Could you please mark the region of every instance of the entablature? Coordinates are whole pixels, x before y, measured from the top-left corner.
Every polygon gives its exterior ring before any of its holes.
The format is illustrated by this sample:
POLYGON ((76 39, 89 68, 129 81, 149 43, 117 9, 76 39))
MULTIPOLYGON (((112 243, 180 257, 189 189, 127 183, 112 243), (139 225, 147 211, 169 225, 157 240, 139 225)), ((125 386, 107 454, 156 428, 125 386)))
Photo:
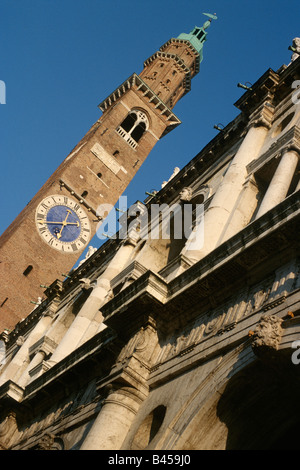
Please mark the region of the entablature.
POLYGON ((283 66, 281 71, 278 71, 280 80, 276 89, 276 104, 282 102, 293 90, 293 82, 300 79, 300 57, 292 62, 287 66, 283 66))
POLYGON ((300 157, 300 129, 298 126, 294 126, 274 142, 267 151, 258 158, 252 161, 247 167, 248 174, 252 174, 257 172, 262 169, 262 167, 269 163, 273 158, 281 157, 282 153, 288 150, 293 150, 297 151, 300 157))
POLYGON ((189 305, 199 305, 213 294, 215 303, 217 300, 217 293, 221 293, 233 283, 240 282, 248 276, 252 269, 256 269, 256 276, 258 276, 257 268, 259 264, 264 269, 262 262, 270 258, 272 254, 278 254, 279 250, 289 249, 293 246, 299 244, 298 227, 300 214, 299 203, 300 195, 298 191, 287 198, 272 211, 256 220, 204 258, 168 283, 163 277, 150 271, 141 276, 102 307, 101 311, 104 317, 104 323, 117 331, 122 331, 123 327, 129 328, 131 323, 137 325, 140 316, 146 314, 148 307, 152 312, 157 311, 161 321, 165 321, 166 329, 174 324, 173 315, 183 314, 182 306, 189 310, 189 305))
POLYGON ((271 69, 268 69, 253 86, 252 84, 250 89, 237 101, 234 104, 238 109, 247 115, 252 114, 259 105, 263 103, 266 99, 271 101, 273 97, 276 90, 276 87, 279 81, 279 75, 271 69))

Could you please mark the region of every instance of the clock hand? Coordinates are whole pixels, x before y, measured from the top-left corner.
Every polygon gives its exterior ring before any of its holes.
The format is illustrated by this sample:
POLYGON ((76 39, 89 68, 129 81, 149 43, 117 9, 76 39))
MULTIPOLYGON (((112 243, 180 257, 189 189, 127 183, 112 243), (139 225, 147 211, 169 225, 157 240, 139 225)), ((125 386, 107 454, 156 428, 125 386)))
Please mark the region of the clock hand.
POLYGON ((76 225, 78 228, 80 225, 79 221, 78 221, 74 223, 68 222, 66 222, 65 225, 76 225))
POLYGON ((51 221, 50 221, 44 220, 46 221, 40 221, 39 223, 43 225, 46 223, 47 225, 49 224, 53 224, 57 225, 57 224, 71 225, 75 225, 79 226, 79 221, 73 223, 71 222, 67 222, 64 224, 64 221, 55 222, 51 221))
POLYGON ((61 236, 63 229, 65 226, 68 218, 71 213, 71 211, 67 210, 67 214, 65 219, 62 223, 62 227, 59 233, 57 233, 57 239, 61 238, 61 236))

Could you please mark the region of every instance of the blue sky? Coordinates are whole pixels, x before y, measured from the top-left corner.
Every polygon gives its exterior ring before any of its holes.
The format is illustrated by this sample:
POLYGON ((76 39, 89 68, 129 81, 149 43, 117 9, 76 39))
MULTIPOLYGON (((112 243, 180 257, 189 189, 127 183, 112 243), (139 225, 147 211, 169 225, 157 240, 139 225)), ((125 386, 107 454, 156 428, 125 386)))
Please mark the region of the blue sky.
MULTIPOLYGON (((143 62, 172 37, 191 31, 195 25, 201 26, 206 19, 202 12, 216 13, 218 18, 210 28, 200 72, 192 81, 192 90, 174 107, 174 112, 183 123, 158 143, 126 191, 129 204, 145 199, 145 191, 160 189, 162 181, 167 180, 176 166, 182 168, 217 134, 213 127, 217 123, 227 124, 240 113, 233 105, 244 92, 236 86, 238 82, 255 82, 269 67, 276 71, 281 65, 290 61, 291 53, 288 48, 293 38, 300 35, 300 0, 247 1, 158 0, 147 1, 95 0, 0 0, 0 23, 1 45, 0 78, 6 84, 6 105, 0 104, 0 138, 2 170, 0 174, 1 213, 0 234, 4 231, 102 113, 96 106, 134 72, 141 73, 143 62)), ((93 239, 92 246, 99 246, 100 240, 93 239)))

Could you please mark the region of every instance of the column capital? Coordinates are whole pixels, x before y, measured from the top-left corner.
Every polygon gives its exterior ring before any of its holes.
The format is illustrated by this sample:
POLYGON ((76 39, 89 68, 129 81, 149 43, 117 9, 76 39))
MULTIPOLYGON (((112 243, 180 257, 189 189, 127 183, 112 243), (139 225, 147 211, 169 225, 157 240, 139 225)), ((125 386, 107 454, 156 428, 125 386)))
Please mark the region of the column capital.
POLYGON ((48 356, 54 352, 57 346, 57 345, 53 340, 46 336, 44 336, 41 338, 29 348, 29 354, 30 358, 32 358, 39 352, 43 353, 46 356, 48 356))
POLYGON ((99 391, 102 395, 103 399, 99 413, 82 445, 81 450, 115 450, 120 449, 128 433, 134 419, 146 396, 137 389, 126 384, 114 380, 111 384, 104 385, 99 391))
POLYGON ((288 142, 283 146, 282 150, 282 154, 287 153, 285 152, 293 151, 297 153, 299 157, 300 155, 300 130, 298 126, 293 126, 290 131, 288 131, 291 136, 288 142))
POLYGON ((264 127, 268 129, 268 130, 271 128, 273 120, 274 112, 274 106, 267 101, 266 101, 261 105, 250 115, 249 119, 248 128, 255 127, 264 127))
POLYGON ((99 393, 103 398, 102 406, 109 404, 117 405, 130 410, 134 414, 136 414, 141 404, 142 404, 146 397, 145 393, 144 393, 136 388, 128 385, 114 382, 112 382, 99 389, 99 393))
POLYGON ((246 188, 250 186, 252 186, 258 189, 258 184, 256 180, 255 175, 252 173, 250 173, 246 179, 243 185, 244 188, 246 188))
POLYGON ((300 158, 300 145, 294 142, 291 142, 291 143, 287 145, 283 148, 282 148, 281 152, 281 156, 289 152, 294 152, 298 154, 298 158, 300 158))
POLYGON ((124 245, 131 245, 134 247, 136 246, 140 239, 140 235, 138 231, 138 227, 133 227, 128 233, 128 235, 124 242, 124 245))
POLYGON ((280 151, 282 157, 285 153, 293 151, 297 153, 299 158, 300 154, 300 129, 299 127, 295 125, 289 130, 287 132, 284 136, 284 141, 280 151))

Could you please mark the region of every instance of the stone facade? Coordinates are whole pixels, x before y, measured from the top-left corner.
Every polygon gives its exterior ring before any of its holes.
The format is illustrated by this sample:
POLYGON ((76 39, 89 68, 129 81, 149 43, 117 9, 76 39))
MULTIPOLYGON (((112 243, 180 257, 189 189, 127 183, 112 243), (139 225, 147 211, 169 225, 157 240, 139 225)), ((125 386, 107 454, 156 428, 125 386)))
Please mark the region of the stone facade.
POLYGON ((125 239, 110 239, 75 270, 64 282, 54 281, 45 293, 48 298, 10 332, 1 334, 6 350, 0 377, 0 399, 1 409, 0 444, 2 449, 108 450, 297 449, 296 433, 300 412, 296 397, 299 384, 299 367, 292 357, 300 334, 299 177, 300 133, 300 108, 293 98, 293 84, 300 74, 300 58, 276 71, 269 70, 235 103, 241 113, 159 191, 143 202, 149 212, 154 204, 202 204, 204 209, 204 234, 200 244, 194 236, 200 225, 195 224, 186 239, 175 238, 171 229, 168 238, 142 238, 139 221, 125 239))

